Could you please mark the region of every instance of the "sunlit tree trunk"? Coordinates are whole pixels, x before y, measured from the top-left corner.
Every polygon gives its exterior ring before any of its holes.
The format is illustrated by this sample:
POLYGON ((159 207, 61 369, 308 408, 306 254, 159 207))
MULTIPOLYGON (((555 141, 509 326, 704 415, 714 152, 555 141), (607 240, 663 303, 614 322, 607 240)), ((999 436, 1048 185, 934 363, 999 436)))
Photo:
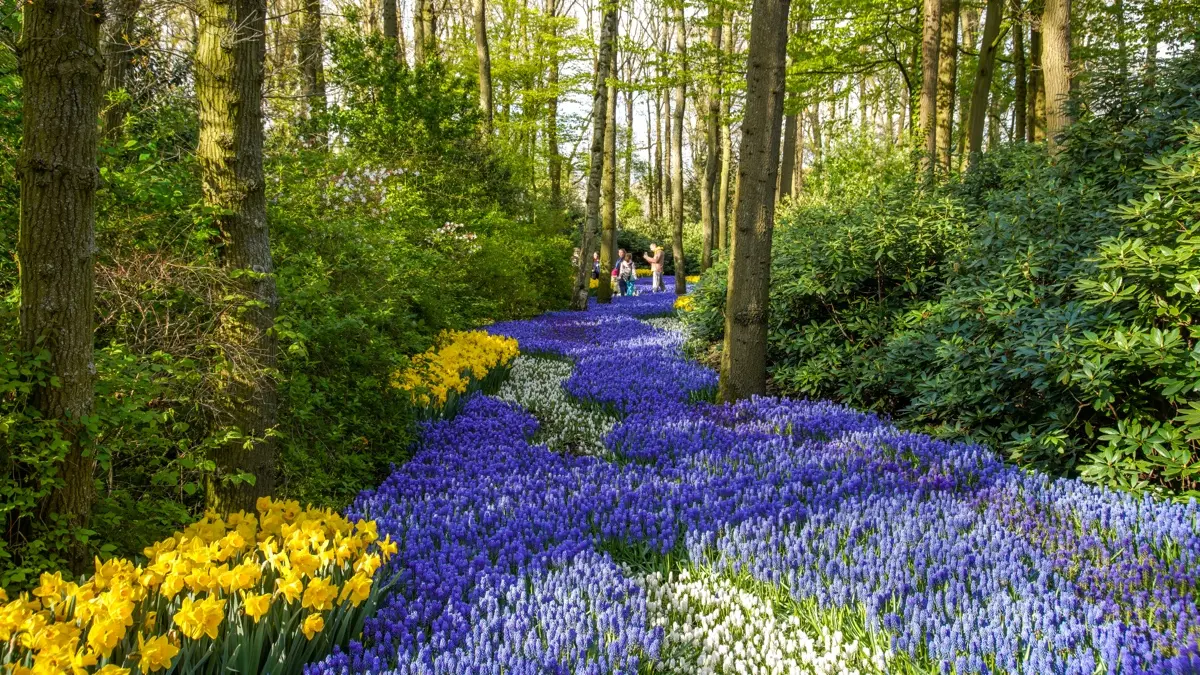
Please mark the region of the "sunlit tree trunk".
POLYGON ((672 126, 672 185, 671 196, 672 218, 672 244, 676 295, 686 294, 686 265, 684 257, 683 240, 684 205, 683 200, 683 162, 682 155, 683 129, 686 101, 686 84, 688 76, 685 17, 682 2, 678 2, 674 8, 676 27, 676 49, 678 56, 678 71, 675 75, 675 104, 673 112, 674 118, 672 126))
POLYGON ((1032 142, 1042 142, 1045 138, 1045 92, 1041 61, 1042 43, 1040 24, 1041 0, 1036 0, 1030 4, 1029 11, 1031 17, 1029 50, 1030 58, 1029 79, 1026 93, 1028 109, 1026 121, 1027 141, 1032 142))
POLYGON ((596 63, 593 92, 592 118, 593 122, 587 190, 586 195, 586 216, 582 228, 579 254, 571 306, 575 310, 582 311, 588 308, 588 283, 592 269, 592 252, 595 247, 594 241, 598 229, 601 186, 603 172, 607 109, 608 80, 612 64, 616 38, 618 15, 618 6, 616 0, 604 0, 603 14, 598 57, 596 63))
MULTIPOLYGON (((717 218, 718 222, 717 247, 721 254, 725 254, 728 244, 728 234, 730 182, 732 167, 732 142, 730 124, 730 92, 723 90, 719 105, 719 117, 721 128, 721 168, 717 218)), ((722 58, 720 76, 723 81, 726 64, 731 62, 734 49, 733 10, 728 8, 724 14, 722 58)))
MULTIPOLYGON (((425 4, 433 0, 415 0, 414 4, 412 21, 413 35, 414 65, 424 64, 426 58, 425 51, 426 39, 424 33, 424 22, 425 4)), ((550 3, 554 0, 548 0, 550 3)))
POLYGON ((494 110, 492 98, 492 82, 491 63, 487 32, 487 9, 486 0, 474 0, 474 30, 478 69, 480 105, 483 115, 486 135, 491 135, 494 122, 494 110))
MULTIPOLYGON (((797 114, 791 113, 784 116, 781 155, 781 166, 779 174, 779 184, 776 196, 776 202, 780 201, 785 195, 790 195, 791 186, 794 179, 795 159, 797 140, 797 114)), ((789 92, 786 98, 794 100, 795 96, 793 92, 789 92)))
POLYGON ((921 171, 929 181, 933 178, 937 152, 937 120, 938 84, 941 17, 941 0, 924 0, 924 11, 922 41, 922 84, 920 104, 920 133, 924 143, 925 152, 920 161, 921 171))
POLYGON ((311 147, 326 147, 328 140, 327 133, 321 120, 326 110, 326 92, 323 67, 322 22, 320 0, 304 0, 304 16, 299 36, 298 47, 301 74, 302 96, 305 102, 305 111, 307 119, 305 130, 306 143, 311 147))
POLYGON ((956 89, 958 39, 958 27, 960 11, 960 0, 943 0, 940 18, 940 45, 938 61, 938 74, 936 134, 936 144, 938 171, 949 172, 951 165, 951 154, 953 143, 953 124, 956 89))
POLYGON ((1013 140, 1019 142, 1025 141, 1028 108, 1027 99, 1027 86, 1026 55, 1024 41, 1025 25, 1023 21, 1024 9, 1018 0, 1013 0, 1013 20, 1012 24, 1013 38, 1014 86, 1014 101, 1013 106, 1014 128, 1013 140))
POLYGON ((820 110, 820 102, 813 104, 810 115, 813 146, 814 164, 820 163, 822 159, 823 147, 823 143, 820 110))
POLYGON ((719 153, 720 137, 720 121, 722 90, 720 79, 719 57, 722 41, 722 19, 720 6, 713 4, 709 8, 710 34, 709 44, 718 66, 710 74, 711 78, 708 91, 706 127, 706 154, 704 179, 702 189, 702 200, 707 201, 707 207, 703 216, 703 238, 701 264, 701 272, 706 271, 712 265, 712 254, 719 225, 716 211, 722 206, 718 191, 719 187, 720 159, 719 153))
POLYGON ((392 44, 398 43, 398 29, 397 0, 382 0, 382 25, 384 37, 392 44))
POLYGON ((615 81, 615 48, 610 70, 614 77, 610 77, 607 84, 602 178, 601 183, 601 196, 602 202, 601 219, 602 233, 600 249, 600 275, 597 292, 597 301, 604 304, 611 302, 611 271, 617 262, 615 258, 616 246, 616 142, 617 130, 615 121, 617 92, 615 81))
POLYGON ((657 180, 655 174, 655 151, 657 143, 655 142, 654 123, 652 96, 647 95, 646 100, 647 169, 646 176, 646 195, 649 219, 651 223, 657 222, 658 218, 656 195, 657 191, 657 180))
POLYGON ((1044 82, 1046 109, 1045 117, 1046 135, 1052 152, 1057 150, 1061 135, 1072 120, 1066 105, 1071 87, 1070 0, 1044 0, 1041 25, 1042 35, 1042 75, 1044 82))
POLYGON ((422 34, 424 44, 423 51, 425 61, 439 58, 438 37, 438 23, 435 4, 435 0, 422 0, 421 5, 421 12, 422 34))
POLYGON ((546 16, 551 25, 548 32, 549 44, 549 63, 547 75, 547 84, 549 95, 545 132, 548 155, 548 165, 550 189, 550 201, 557 219, 561 213, 562 207, 561 183, 562 175, 557 122, 559 95, 558 89, 559 81, 559 47, 557 41, 557 30, 556 26, 557 6, 556 0, 546 0, 546 16))
POLYGON ((1143 7, 1143 18, 1146 28, 1146 50, 1145 79, 1148 85, 1153 85, 1156 79, 1160 24, 1157 9, 1157 4, 1155 0, 1145 0, 1143 7))
MULTIPOLYGON (((131 38, 135 28, 135 19, 141 4, 140 0, 116 0, 105 6, 109 13, 103 28, 104 74, 104 87, 107 92, 114 93, 125 89, 130 65, 133 53, 131 38)), ((116 95, 116 100, 110 101, 104 113, 103 126, 103 135, 110 142, 118 141, 122 135, 121 131, 129 109, 128 94, 116 95)))
POLYGON ((754 0, 753 4, 747 68, 746 98, 739 157, 739 191, 736 207, 737 212, 731 245, 719 387, 719 400, 729 402, 765 393, 771 254, 775 201, 774 194, 779 163, 780 141, 785 92, 785 62, 789 0, 754 0))
MULTIPOLYGON (((969 127, 970 104, 974 86, 973 80, 958 83, 958 93, 959 97, 957 109, 959 119, 954 151, 958 159, 955 166, 966 168, 969 127)), ((976 51, 975 41, 979 27, 980 13, 978 7, 968 6, 961 11, 961 43, 958 51, 963 54, 976 51)), ((978 72, 978 59, 976 59, 974 70, 968 70, 971 66, 971 60, 961 60, 959 66, 965 74, 978 72)), ((982 46, 978 53, 982 53, 982 46)))
MULTIPOLYGON (((59 420, 66 445, 62 458, 55 458, 58 483, 41 506, 41 517, 62 516, 72 529, 86 527, 93 505, 95 458, 86 454, 87 434, 81 423, 93 410, 95 196, 98 179, 97 152, 104 63, 100 50, 102 12, 85 2, 39 0, 23 5, 22 32, 18 49, 22 86, 21 96, 23 133, 17 171, 20 183, 19 239, 17 247, 20 289, 20 339, 22 350, 49 352, 48 370, 55 383, 38 385, 33 392, 32 405, 43 419, 59 420)), ((67 545, 69 566, 78 573, 84 570, 90 560, 85 547, 73 538, 67 545)))
POLYGON ((624 169, 623 180, 623 190, 621 199, 626 199, 632 196, 632 182, 633 166, 635 154, 634 115, 635 92, 632 88, 634 75, 631 63, 627 58, 627 74, 625 81, 629 83, 631 88, 624 93, 625 113, 626 122, 624 130, 625 138, 624 156, 622 164, 624 169))
POLYGON ((977 72, 971 97, 969 118, 968 145, 967 153, 970 163, 974 164, 982 150, 983 136, 996 57, 999 46, 1003 6, 1004 0, 988 0, 982 42, 979 55, 977 72))
POLYGON ((276 349, 274 326, 277 299, 269 239, 264 190, 262 97, 266 6, 264 0, 201 0, 198 6, 200 18, 200 38, 196 56, 196 94, 199 105, 200 133, 198 153, 205 203, 215 211, 221 235, 220 261, 243 299, 242 309, 223 318, 219 334, 226 351, 226 383, 218 422, 241 431, 242 437, 231 440, 213 452, 218 471, 208 479, 208 506, 219 511, 251 510, 258 496, 270 494, 274 490, 276 446, 273 436, 277 405, 275 385, 276 349), (242 476, 253 476, 253 485, 242 476))

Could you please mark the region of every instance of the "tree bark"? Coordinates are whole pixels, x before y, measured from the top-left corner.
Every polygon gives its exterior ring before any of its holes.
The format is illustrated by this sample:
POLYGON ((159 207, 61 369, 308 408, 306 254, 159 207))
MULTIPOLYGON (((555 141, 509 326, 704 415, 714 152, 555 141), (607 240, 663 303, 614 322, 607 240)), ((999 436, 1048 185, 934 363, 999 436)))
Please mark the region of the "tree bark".
POLYGON ((490 136, 492 132, 494 121, 494 111, 492 99, 492 82, 490 53, 487 32, 487 11, 486 0, 474 0, 474 29, 478 68, 480 105, 483 116, 486 134, 490 136))
POLYGON ((805 146, 804 117, 802 109, 797 116, 795 159, 795 165, 793 179, 789 187, 791 199, 797 199, 800 195, 803 188, 804 180, 804 152, 805 146))
POLYGON ((305 136, 306 144, 310 147, 327 147, 328 136, 321 120, 326 110, 326 91, 323 68, 322 22, 320 0, 304 0, 304 13, 298 44, 301 75, 302 95, 305 102, 306 127, 305 136))
POLYGON ((953 125, 956 90, 958 40, 958 27, 960 15, 960 0, 943 0, 940 18, 940 42, 938 66, 938 75, 936 135, 936 144, 938 171, 948 174, 951 167, 951 155, 953 144, 953 125))
MULTIPOLYGON (((797 139, 797 115, 793 113, 785 115, 783 126, 783 130, 781 154, 781 164, 778 189, 776 195, 776 202, 780 201, 784 195, 790 195, 794 176, 797 139)), ((795 99, 794 93, 788 92, 787 99, 795 99)))
MULTIPOLYGON (((424 63, 426 58, 425 51, 426 39, 424 33, 424 23, 425 3, 433 0, 415 0, 413 11, 413 37, 414 65, 419 65, 424 63)), ((554 0, 547 0, 551 2, 554 0)))
POLYGON ((1028 110, 1026 122, 1027 126, 1027 141, 1032 142, 1042 142, 1045 137, 1045 93, 1041 62, 1042 40, 1040 28, 1040 0, 1036 0, 1030 6, 1030 13, 1033 20, 1030 26, 1030 42, 1029 47, 1030 55, 1029 84, 1027 88, 1027 98, 1028 110))
MULTIPOLYGON (((130 39, 135 27, 135 20, 141 4, 140 0, 115 0, 105 7, 109 14, 103 28, 104 72, 104 91, 111 93, 126 89, 129 68, 133 54, 133 47, 130 39)), ((126 91, 110 101, 103 117, 103 136, 111 144, 120 140, 125 119, 129 111, 128 93, 126 91)))
POLYGON ((546 0, 546 16, 550 23, 549 38, 549 64, 547 76, 547 86, 549 90, 549 96, 546 123, 546 139, 548 154, 548 164, 550 188, 550 200, 556 219, 561 215, 562 207, 561 184, 562 175, 557 122, 559 95, 558 89, 559 79, 559 50, 556 25, 557 7, 556 0, 546 0))
POLYGON ((646 188, 646 195, 649 219, 651 223, 657 222, 658 218, 656 197, 657 187, 657 181, 655 175, 655 152, 656 144, 655 140, 653 107, 652 102, 653 97, 648 95, 646 99, 647 168, 646 180, 648 184, 646 188))
MULTIPOLYGON (((957 166, 964 168, 967 163, 970 105, 975 83, 971 80, 969 88, 966 82, 960 82, 958 88, 959 101, 957 106, 959 119, 954 151, 957 155, 957 166)), ((961 11, 961 41, 958 52, 965 54, 971 52, 982 53, 983 46, 977 52, 975 43, 980 23, 980 9, 968 5, 961 11)), ((969 72, 970 60, 963 60, 959 66, 965 72, 978 73, 978 57, 976 57, 975 70, 969 72)))
POLYGON ((675 291, 677 295, 686 294, 687 285, 683 243, 683 162, 682 157, 683 125, 686 103, 686 84, 688 73, 686 38, 683 3, 679 1, 674 8, 676 27, 676 49, 679 59, 679 67, 676 75, 674 117, 672 128, 672 188, 671 195, 672 217, 672 245, 674 261, 675 291))
MULTIPOLYGON (((653 197, 656 203, 657 218, 656 225, 664 220, 664 182, 669 173, 664 174, 664 162, 669 161, 669 157, 664 156, 670 153, 664 153, 665 142, 669 142, 669 138, 664 141, 664 103, 661 91, 654 91, 653 95, 655 100, 656 116, 656 135, 654 168, 655 176, 655 193, 653 197)), ((669 127, 666 135, 669 135, 669 127)))
POLYGON ((754 0, 747 70, 746 98, 740 153, 737 214, 731 247, 725 314, 725 330, 720 373, 719 400, 730 402, 766 392, 766 367, 771 255, 776 184, 785 89, 785 69, 789 0, 754 0))
POLYGON ((720 117, 722 94, 720 75, 720 52, 722 41, 722 10, 719 5, 714 4, 709 7, 710 35, 710 46, 717 66, 711 74, 708 95, 708 106, 706 124, 706 154, 704 179, 702 189, 702 199, 706 198, 707 206, 706 213, 702 214, 703 226, 703 238, 700 271, 705 272, 712 266, 712 257, 718 225, 716 212, 722 203, 718 194, 720 165, 719 151, 720 139, 720 117))
POLYGON ((625 138, 623 165, 624 170, 622 200, 632 196, 632 183, 633 165, 635 153, 634 121, 634 99, 635 93, 632 87, 634 76, 631 64, 627 68, 627 74, 625 81, 629 83, 631 88, 624 93, 625 113, 626 122, 624 130, 625 138))
POLYGON ((219 332, 227 361, 227 384, 218 424, 239 430, 242 436, 213 451, 217 472, 208 481, 208 506, 222 512, 253 509, 257 496, 272 494, 275 476, 276 446, 272 433, 276 423, 277 398, 275 388, 276 346, 274 323, 277 304, 264 196, 262 91, 264 54, 265 0, 199 0, 200 32, 196 58, 196 92, 199 105, 200 133, 198 153, 205 203, 219 214, 216 219, 221 233, 220 260, 241 296, 244 306, 224 318, 219 332), (242 473, 254 476, 254 485, 237 479, 242 473))
MULTIPOLYGON (((93 502, 95 458, 87 453, 87 433, 80 422, 93 411, 95 196, 98 179, 97 152, 104 63, 99 47, 103 13, 99 3, 42 0, 25 4, 18 52, 22 83, 23 134, 17 171, 21 187, 18 247, 20 294, 20 344, 24 351, 49 353, 48 369, 58 386, 38 386, 32 393, 32 405, 44 419, 58 420, 66 445, 64 456, 57 463, 59 484, 40 507, 43 520, 53 514, 63 517, 72 530, 87 526, 93 502)), ((86 548, 72 534, 67 546, 68 565, 81 573, 90 561, 86 548)))
POLYGON ((423 57, 426 61, 438 58, 439 53, 438 42, 436 9, 434 5, 435 0, 422 0, 421 4, 422 14, 421 12, 422 34, 424 43, 423 50, 423 57))
POLYGON ((1041 61, 1045 92, 1046 119, 1046 135, 1052 153, 1057 151, 1061 140, 1061 135, 1072 121, 1067 106, 1071 85, 1070 0, 1045 0, 1041 21, 1042 39, 1042 54, 1041 61))
POLYGON ((1020 0, 1013 0, 1013 25, 1014 97, 1013 115, 1014 119, 1014 141, 1024 142, 1026 137, 1027 113, 1027 85, 1026 58, 1024 42, 1024 35, 1025 27, 1023 19, 1024 8, 1020 5, 1020 0))
POLYGON ((814 164, 820 163, 822 159, 823 145, 820 111, 820 103, 818 102, 812 106, 810 118, 812 134, 813 144, 814 164))
POLYGON ((1155 85, 1157 70, 1157 58, 1159 43, 1159 35, 1160 25, 1155 0, 1145 0, 1143 7, 1143 20, 1146 26, 1146 47, 1145 80, 1151 86, 1155 85))
POLYGON ((1003 5, 1004 0, 988 0, 983 37, 978 60, 978 67, 971 97, 969 118, 968 145, 967 152, 969 161, 973 166, 982 150, 982 143, 996 56, 999 47, 1003 5))
POLYGON ((920 104, 920 133, 924 142, 925 151, 920 161, 920 168, 926 179, 931 181, 934 176, 934 170, 937 153, 937 103, 939 64, 941 15, 942 0, 924 0, 924 12, 922 42, 922 84, 920 104))
POLYGON ((395 44, 398 40, 397 0, 382 0, 382 15, 383 35, 391 43, 395 44))
MULTIPOLYGON (((721 129, 721 162, 717 222, 718 226, 717 245, 719 251, 724 257, 728 244, 729 194, 732 163, 732 142, 730 124, 730 92, 722 91, 719 104, 719 117, 721 129)), ((734 49, 733 9, 726 9, 724 15, 722 60, 719 77, 723 82, 725 65, 731 61, 734 49)))
POLYGON ((604 0, 599 50, 594 81, 592 114, 593 124, 586 201, 586 216, 582 227, 580 249, 571 308, 578 311, 586 311, 588 304, 588 282, 592 269, 591 253, 594 247, 593 240, 598 229, 601 185, 602 180, 607 112, 607 98, 609 71, 613 61, 613 50, 615 45, 618 19, 618 6, 616 0, 604 0))
MULTIPOLYGON (((601 183, 601 194, 602 204, 601 219, 602 233, 600 251, 600 275, 597 292, 597 302, 604 304, 611 302, 611 281, 610 274, 616 262, 614 255, 616 251, 616 136, 616 106, 617 90, 614 77, 610 77, 607 84, 602 178, 601 183)), ((610 71, 615 75, 616 50, 613 50, 613 62, 610 66, 610 71)))

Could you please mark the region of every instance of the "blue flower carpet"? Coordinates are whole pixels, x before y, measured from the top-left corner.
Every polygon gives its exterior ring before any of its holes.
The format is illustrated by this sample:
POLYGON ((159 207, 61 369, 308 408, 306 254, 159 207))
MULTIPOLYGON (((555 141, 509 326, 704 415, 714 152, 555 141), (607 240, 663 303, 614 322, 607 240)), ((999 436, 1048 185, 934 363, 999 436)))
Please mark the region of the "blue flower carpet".
POLYGON ((519 339, 522 355, 497 396, 475 395, 454 418, 426 424, 414 457, 351 507, 349 516, 371 518, 401 546, 391 565, 395 589, 365 626, 363 639, 309 667, 308 673, 1071 673, 1199 673, 1200 506, 1129 495, 1014 468, 986 449, 903 431, 877 417, 825 402, 759 398, 728 406, 711 403, 718 376, 684 356, 682 326, 671 316, 675 293, 650 294, 644 293, 579 313, 559 312, 488 329, 519 339))

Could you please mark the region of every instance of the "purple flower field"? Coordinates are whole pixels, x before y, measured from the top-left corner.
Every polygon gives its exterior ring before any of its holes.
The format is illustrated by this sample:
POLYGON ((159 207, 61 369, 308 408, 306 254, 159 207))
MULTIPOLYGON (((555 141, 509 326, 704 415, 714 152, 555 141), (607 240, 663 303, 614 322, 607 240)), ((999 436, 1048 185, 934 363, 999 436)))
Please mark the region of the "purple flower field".
MULTIPOLYGON (((681 641, 634 568, 648 564, 704 569, 723 579, 750 579, 798 602, 853 612, 897 654, 883 672, 1005 673, 1200 673, 1196 644, 1200 629, 1200 505, 1157 501, 1028 473, 1005 464, 990 450, 898 430, 882 419, 829 403, 761 398, 726 407, 709 403, 717 374, 683 358, 681 335, 638 320, 671 313, 675 294, 643 294, 583 313, 558 312, 489 329, 519 339, 523 353, 570 359, 575 369, 562 386, 574 398, 620 418, 606 440, 611 458, 558 454, 532 442, 539 422, 522 407, 477 395, 452 419, 427 424, 414 458, 353 504, 349 516, 373 518, 401 547, 390 566, 399 583, 365 626, 363 641, 308 668, 309 673, 671 673, 681 641)), ((732 656, 710 644, 695 672, 737 672, 732 656)), ((800 670, 766 655, 764 672, 845 672, 823 666, 800 670)))

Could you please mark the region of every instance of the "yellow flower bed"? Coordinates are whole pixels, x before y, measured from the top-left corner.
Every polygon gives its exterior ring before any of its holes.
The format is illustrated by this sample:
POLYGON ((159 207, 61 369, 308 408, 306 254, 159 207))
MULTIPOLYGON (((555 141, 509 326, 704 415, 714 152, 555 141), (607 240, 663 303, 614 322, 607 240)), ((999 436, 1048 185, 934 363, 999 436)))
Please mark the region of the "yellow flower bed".
POLYGON ((494 370, 508 366, 519 353, 517 339, 491 335, 484 331, 444 331, 438 336, 435 347, 413 358, 410 368, 396 374, 393 380, 393 386, 408 392, 417 406, 432 409, 442 408, 452 396, 462 396, 473 386, 484 380, 494 370))
POLYGON ((683 312, 691 311, 694 307, 694 301, 691 295, 683 295, 685 296, 680 296, 675 300, 674 307, 676 311, 683 312))
POLYGON ((261 498, 257 504, 257 515, 238 512, 225 519, 213 514, 145 550, 147 561, 139 565, 126 559, 96 560, 94 576, 80 584, 64 579, 60 573, 44 573, 36 589, 10 601, 0 590, 0 665, 11 675, 61 673, 111 675, 156 672, 178 666, 180 671, 216 674, 231 668, 243 673, 300 673, 304 664, 361 634, 363 620, 383 590, 374 575, 397 550, 395 542, 378 539, 375 521, 351 523, 332 511, 301 508, 297 502, 261 498))
POLYGON ((692 284, 697 283, 700 279, 700 275, 689 275, 685 276, 685 280, 688 284, 692 284))

